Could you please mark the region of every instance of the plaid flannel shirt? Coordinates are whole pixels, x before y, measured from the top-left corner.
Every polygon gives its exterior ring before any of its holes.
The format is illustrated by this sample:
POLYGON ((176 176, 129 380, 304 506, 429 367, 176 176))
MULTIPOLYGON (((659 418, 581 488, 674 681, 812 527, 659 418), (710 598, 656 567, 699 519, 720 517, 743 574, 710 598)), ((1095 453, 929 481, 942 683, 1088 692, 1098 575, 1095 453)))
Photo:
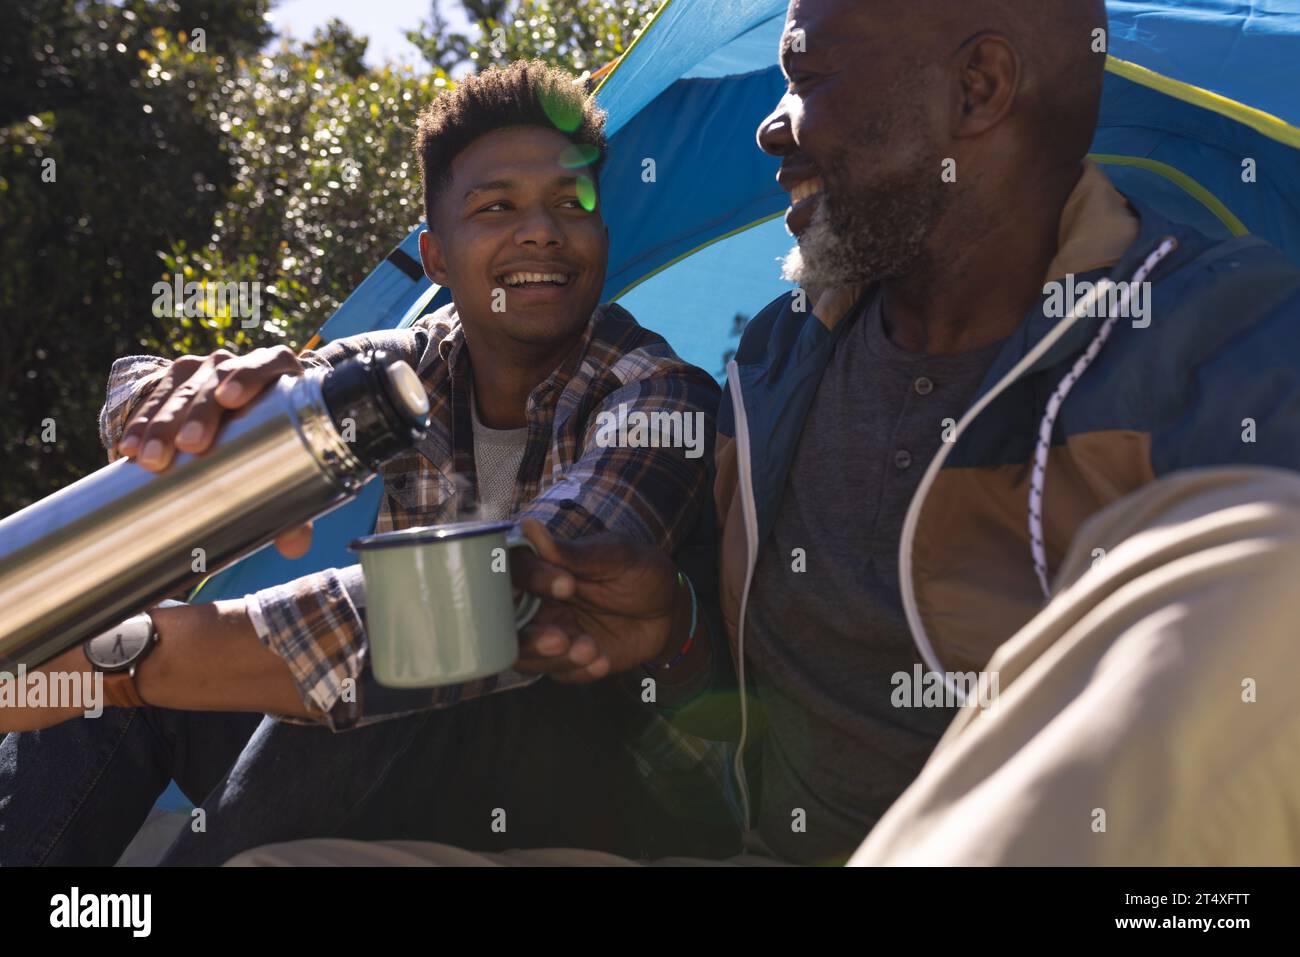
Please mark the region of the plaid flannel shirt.
MULTIPOLYGON (((570 538, 611 530, 671 552, 683 542, 710 501, 708 481, 719 392, 711 376, 679 359, 662 337, 639 326, 623 308, 608 304, 597 309, 577 349, 527 398, 527 445, 515 485, 515 518, 536 517, 557 537, 570 538), (689 458, 682 448, 604 447, 595 440, 600 412, 625 415, 635 412, 692 414, 704 428, 701 455, 689 458)), ((427 689, 389 689, 376 683, 368 667, 364 625, 365 590, 359 564, 328 569, 246 596, 246 606, 261 639, 287 663, 305 701, 321 714, 320 722, 337 731, 524 685, 538 679, 512 671, 467 683, 427 689)), ((404 329, 351 336, 299 356, 305 367, 329 367, 367 349, 383 348, 411 362, 429 393, 433 424, 416 448, 389 461, 381 470, 384 491, 376 532, 456 520, 457 491, 477 497, 472 436, 470 362, 463 331, 450 305, 404 329)), ((627 745, 648 783, 666 795, 674 783, 704 775, 720 790, 730 791, 725 747, 678 732, 655 708, 647 708, 648 722, 627 745)), ((171 363, 156 356, 130 356, 113 363, 100 424, 101 439, 113 461, 122 431, 171 363)))

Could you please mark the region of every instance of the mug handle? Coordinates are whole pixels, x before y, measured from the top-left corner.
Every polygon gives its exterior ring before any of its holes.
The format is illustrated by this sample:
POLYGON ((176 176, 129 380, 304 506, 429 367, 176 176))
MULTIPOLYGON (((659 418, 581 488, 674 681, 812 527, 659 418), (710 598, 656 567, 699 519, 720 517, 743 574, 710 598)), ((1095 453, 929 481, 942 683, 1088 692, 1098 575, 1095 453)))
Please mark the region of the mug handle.
MULTIPOLYGON (((523 592, 519 602, 515 607, 515 626, 517 630, 528 624, 540 609, 541 599, 537 596, 529 592, 523 592)), ((521 534, 516 533, 508 536, 506 542, 507 550, 518 548, 526 548, 536 554, 538 553, 534 544, 521 534)))

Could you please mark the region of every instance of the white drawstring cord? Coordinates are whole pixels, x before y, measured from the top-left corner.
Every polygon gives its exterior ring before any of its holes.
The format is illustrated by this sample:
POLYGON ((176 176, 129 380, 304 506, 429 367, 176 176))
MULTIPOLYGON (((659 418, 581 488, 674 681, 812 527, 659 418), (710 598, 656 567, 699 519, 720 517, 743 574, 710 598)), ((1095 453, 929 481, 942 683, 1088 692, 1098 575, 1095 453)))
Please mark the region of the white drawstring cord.
MULTIPOLYGON (((1114 314, 1106 320, 1088 347, 1058 385, 1050 398, 1040 425, 1030 482, 1028 515, 1030 547, 1036 574, 1045 597, 1051 598, 1051 591, 1042 523, 1042 516, 1045 476, 1052 435, 1061 406, 1073 387, 1099 354, 1109 337, 1118 319, 1127 313, 1133 288, 1145 282, 1153 270, 1177 248, 1177 241, 1167 237, 1134 274, 1131 280, 1122 288, 1120 300, 1114 314)), ((1113 283, 1105 281, 1099 283, 1095 302, 1102 303, 1102 286, 1108 292, 1113 283)))

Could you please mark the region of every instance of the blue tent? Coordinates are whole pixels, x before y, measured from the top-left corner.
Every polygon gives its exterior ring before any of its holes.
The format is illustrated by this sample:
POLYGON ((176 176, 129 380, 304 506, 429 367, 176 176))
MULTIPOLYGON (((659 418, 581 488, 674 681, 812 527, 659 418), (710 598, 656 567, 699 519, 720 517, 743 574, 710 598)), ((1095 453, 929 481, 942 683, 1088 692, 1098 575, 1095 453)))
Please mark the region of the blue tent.
MULTIPOLYGON (((777 163, 755 147, 754 130, 785 90, 775 57, 785 15, 786 0, 668 0, 598 88, 598 98, 608 113, 610 153, 600 184, 612 240, 605 298, 623 303, 642 323, 664 334, 684 358, 720 375, 742 321, 785 290, 775 263, 791 245, 780 218, 787 200, 774 181, 777 163)), ((1210 234, 1253 233, 1282 248, 1300 265, 1300 0, 1109 0, 1111 27, 1103 111, 1092 153, 1121 189, 1210 234)), ((373 528, 381 489, 372 481, 357 500, 318 521, 313 547, 305 558, 290 562, 268 547, 209 579, 196 593, 196 601, 233 597, 324 568, 352 564, 345 542, 373 528)), ((372 329, 402 327, 447 300, 447 293, 426 281, 418 264, 417 230, 396 247, 320 330, 323 342, 372 329)))

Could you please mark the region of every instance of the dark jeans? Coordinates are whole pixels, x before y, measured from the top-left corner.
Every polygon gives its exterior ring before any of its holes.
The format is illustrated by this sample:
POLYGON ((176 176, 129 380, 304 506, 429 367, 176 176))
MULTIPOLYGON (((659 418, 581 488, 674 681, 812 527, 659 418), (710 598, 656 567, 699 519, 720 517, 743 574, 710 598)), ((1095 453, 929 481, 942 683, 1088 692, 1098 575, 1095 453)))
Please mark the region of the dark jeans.
POLYGON ((640 719, 637 708, 610 683, 570 688, 542 680, 534 685, 337 734, 323 728, 283 724, 257 715, 109 709, 97 720, 78 719, 41 732, 9 735, 0 745, 0 864, 113 864, 172 777, 204 814, 182 831, 163 859, 166 864, 220 864, 238 852, 261 844, 311 837, 430 840, 481 850, 552 846, 588 847, 634 857, 685 854, 719 856, 734 852, 738 839, 723 797, 708 780, 694 781, 674 814, 652 799, 622 741, 640 719))
POLYGON ((106 708, 98 719, 78 718, 42 731, 7 735, 0 744, 0 865, 113 865, 145 819, 154 803, 173 777, 187 797, 197 805, 212 791, 239 755, 263 716, 252 714, 185 712, 150 707, 138 709, 106 708))

